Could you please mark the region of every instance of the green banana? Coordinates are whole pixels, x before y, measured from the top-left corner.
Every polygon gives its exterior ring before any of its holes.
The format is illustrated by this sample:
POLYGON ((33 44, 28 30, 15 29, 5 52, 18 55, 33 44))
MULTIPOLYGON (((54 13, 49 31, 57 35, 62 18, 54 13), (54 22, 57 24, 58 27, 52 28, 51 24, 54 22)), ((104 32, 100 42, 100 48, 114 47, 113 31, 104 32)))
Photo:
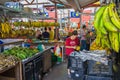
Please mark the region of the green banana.
POLYGON ((120 23, 118 17, 117 19, 117 15, 113 9, 114 9, 114 4, 110 4, 109 9, 109 15, 112 22, 119 30, 120 28, 120 23))
POLYGON ((108 13, 109 7, 107 6, 103 14, 103 19, 102 17, 105 28, 109 31, 116 32, 118 31, 116 27, 115 28, 115 24, 114 26, 110 20, 109 13, 108 15, 109 11, 108 13))
POLYGON ((114 32, 112 32, 112 42, 113 46, 112 44, 113 50, 115 50, 117 52, 119 52, 119 37, 118 33, 114 32))
POLYGON ((104 48, 105 48, 105 41, 104 37, 102 38, 101 39, 101 47, 104 48))
MULTIPOLYGON (((118 33, 119 43, 120 45, 120 33, 118 33)), ((119 47, 120 49, 120 46, 119 47)))
POLYGON ((110 49, 111 48, 110 43, 108 36, 105 36, 104 40, 105 44, 106 47, 110 49))
POLYGON ((101 40, 102 36, 101 32, 97 32, 96 40, 95 40, 97 45, 100 46, 101 46, 101 40))
POLYGON ((99 24, 101 23, 99 23, 102 15, 105 8, 105 6, 100 7, 102 8, 98 8, 100 9, 96 12, 94 20, 94 26, 95 30, 99 31, 99 24))
POLYGON ((106 35, 107 34, 108 34, 106 29, 105 28, 103 23, 103 19, 100 19, 100 22, 99 29, 101 33, 106 35))
POLYGON ((111 48, 110 43, 107 36, 102 36, 101 41, 101 46, 104 48, 108 47, 106 48, 111 48))

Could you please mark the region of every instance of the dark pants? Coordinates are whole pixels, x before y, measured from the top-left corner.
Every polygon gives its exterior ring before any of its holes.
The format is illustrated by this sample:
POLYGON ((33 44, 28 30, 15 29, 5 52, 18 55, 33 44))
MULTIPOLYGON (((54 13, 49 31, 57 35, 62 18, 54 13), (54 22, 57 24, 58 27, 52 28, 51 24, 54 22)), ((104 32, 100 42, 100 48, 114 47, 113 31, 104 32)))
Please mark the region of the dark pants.
POLYGON ((86 51, 87 49, 86 44, 86 40, 81 40, 81 50, 80 48, 81 51, 85 49, 86 51))
POLYGON ((90 44, 86 44, 86 50, 88 50, 89 52, 90 48, 90 44))
POLYGON ((67 69, 69 69, 71 65, 71 63, 70 56, 67 56, 67 61, 68 59, 67 64, 67 69))

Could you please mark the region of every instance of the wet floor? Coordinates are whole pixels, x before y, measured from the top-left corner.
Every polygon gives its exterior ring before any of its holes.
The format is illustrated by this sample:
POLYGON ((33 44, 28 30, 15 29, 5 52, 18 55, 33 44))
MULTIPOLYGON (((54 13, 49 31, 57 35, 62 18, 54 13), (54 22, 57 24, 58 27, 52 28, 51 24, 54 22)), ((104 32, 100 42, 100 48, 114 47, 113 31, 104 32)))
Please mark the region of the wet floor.
POLYGON ((51 71, 46 74, 45 75, 43 80, 72 80, 68 78, 67 73, 67 64, 63 62, 64 63, 56 64, 51 70, 51 71))

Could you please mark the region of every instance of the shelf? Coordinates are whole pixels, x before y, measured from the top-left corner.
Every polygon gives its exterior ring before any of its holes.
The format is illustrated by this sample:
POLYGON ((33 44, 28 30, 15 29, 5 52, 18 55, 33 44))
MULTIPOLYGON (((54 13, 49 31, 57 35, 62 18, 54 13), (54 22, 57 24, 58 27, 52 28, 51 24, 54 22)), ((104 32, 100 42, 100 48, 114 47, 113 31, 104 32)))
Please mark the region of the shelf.
MULTIPOLYGON (((11 41, 12 39, 9 41, 11 42, 5 42, 7 43, 0 44, 0 46, 3 46, 13 44, 19 44, 25 41, 23 40, 21 40, 11 41)), ((3 40, 4 40, 4 39, 3 38, 3 40)))

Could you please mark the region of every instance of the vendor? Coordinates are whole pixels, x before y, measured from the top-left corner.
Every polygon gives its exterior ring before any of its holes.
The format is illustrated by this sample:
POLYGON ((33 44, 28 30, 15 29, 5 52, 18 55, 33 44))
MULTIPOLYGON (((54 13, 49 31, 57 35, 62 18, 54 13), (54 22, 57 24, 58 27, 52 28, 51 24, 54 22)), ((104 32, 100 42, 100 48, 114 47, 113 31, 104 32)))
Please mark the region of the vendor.
POLYGON ((53 31, 50 27, 49 30, 49 37, 50 35, 49 39, 51 40, 54 40, 54 29, 53 31))
POLYGON ((69 63, 71 63, 70 58, 71 57, 69 57, 71 53, 75 50, 78 45, 79 47, 80 42, 78 41, 80 41, 78 37, 76 36, 78 35, 77 31, 73 31, 71 35, 71 36, 66 39, 65 44, 66 52, 65 50, 66 54, 66 55, 68 59, 68 63, 67 67, 68 71, 68 75, 70 78, 70 68, 71 64, 69 63))

